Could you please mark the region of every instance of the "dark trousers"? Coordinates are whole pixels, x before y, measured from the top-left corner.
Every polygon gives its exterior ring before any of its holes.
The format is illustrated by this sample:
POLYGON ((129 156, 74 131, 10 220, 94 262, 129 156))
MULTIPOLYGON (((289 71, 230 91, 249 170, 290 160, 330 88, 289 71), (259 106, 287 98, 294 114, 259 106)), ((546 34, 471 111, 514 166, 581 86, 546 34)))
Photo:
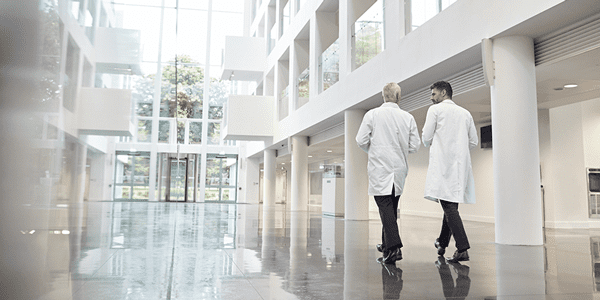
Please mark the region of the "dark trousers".
POLYGON ((463 223, 458 211, 458 203, 449 202, 441 199, 439 201, 441 205, 444 212, 444 216, 441 230, 439 238, 440 246, 447 247, 449 244, 451 236, 454 236, 455 244, 458 251, 464 251, 470 248, 469 242, 464 228, 463 223))
POLYGON ((382 196, 374 196, 376 202, 379 208, 379 212, 381 220, 383 226, 382 231, 382 243, 384 251, 390 251, 403 247, 399 234, 397 222, 397 210, 400 196, 394 197, 394 188, 392 188, 392 192, 390 195, 382 196))

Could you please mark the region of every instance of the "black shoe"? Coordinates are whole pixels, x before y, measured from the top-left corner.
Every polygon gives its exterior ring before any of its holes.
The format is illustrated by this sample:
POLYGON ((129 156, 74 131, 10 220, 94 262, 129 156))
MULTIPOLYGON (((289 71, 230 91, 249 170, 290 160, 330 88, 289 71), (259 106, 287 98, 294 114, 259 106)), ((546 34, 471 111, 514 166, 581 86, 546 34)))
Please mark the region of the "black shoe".
POLYGON ((383 252, 383 246, 382 244, 378 244, 377 243, 376 248, 379 252, 383 252))
POLYGON ((389 252, 389 254, 383 258, 383 263, 386 264, 394 264, 396 260, 397 261, 401 260, 403 257, 402 258, 402 253, 400 248, 396 248, 395 250, 389 252))
POLYGON ((442 247, 439 241, 439 239, 436 239, 434 245, 437 249, 437 251, 438 255, 442 255, 445 254, 445 247, 442 247))
POLYGON ((470 257, 469 259, 468 251, 465 250, 464 252, 458 252, 458 250, 457 250, 452 257, 448 257, 447 260, 447 261, 451 263, 455 263, 461 261, 469 261, 470 257))

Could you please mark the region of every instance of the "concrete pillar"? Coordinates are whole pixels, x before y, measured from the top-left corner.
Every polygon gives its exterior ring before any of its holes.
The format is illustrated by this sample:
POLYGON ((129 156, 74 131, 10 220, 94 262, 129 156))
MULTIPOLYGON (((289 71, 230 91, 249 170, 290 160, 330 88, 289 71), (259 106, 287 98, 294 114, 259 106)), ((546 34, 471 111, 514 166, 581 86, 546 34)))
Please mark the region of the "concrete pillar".
POLYGON ((368 208, 369 200, 368 193, 367 154, 357 146, 356 139, 357 133, 365 113, 365 110, 347 110, 345 113, 345 202, 345 219, 350 220, 369 220, 368 208))
POLYGON ((306 136, 293 136, 291 139, 292 146, 291 153, 291 211, 308 211, 308 197, 309 199, 308 190, 308 145, 306 136))
POLYGON ((264 173, 263 177, 264 182, 263 191, 264 198, 263 203, 263 207, 271 207, 275 205, 276 197, 276 154, 274 149, 264 149, 264 173))
POLYGON ((493 56, 495 63, 495 81, 491 89, 493 153, 496 243, 514 245, 543 245, 539 147, 536 84, 533 39, 522 36, 509 36, 493 40, 493 56))

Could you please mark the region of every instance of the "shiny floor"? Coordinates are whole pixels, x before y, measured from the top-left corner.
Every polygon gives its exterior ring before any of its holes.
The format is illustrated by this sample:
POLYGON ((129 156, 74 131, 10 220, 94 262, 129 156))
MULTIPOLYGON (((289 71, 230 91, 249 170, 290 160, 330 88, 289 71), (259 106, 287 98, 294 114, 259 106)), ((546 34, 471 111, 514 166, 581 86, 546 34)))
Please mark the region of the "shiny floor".
MULTIPOLYGON (((381 254, 374 248, 381 236, 381 225, 376 215, 371 221, 347 221, 341 218, 323 217, 318 207, 313 207, 311 212, 291 213, 282 205, 265 211, 261 205, 242 204, 104 202, 89 202, 82 206, 57 208, 56 219, 67 216, 69 231, 48 229, 48 264, 58 266, 51 273, 51 289, 41 299, 403 299, 600 299, 600 230, 547 230, 545 247, 507 246, 494 244, 494 224, 464 222, 471 244, 470 261, 459 264, 447 264, 443 258, 437 256, 433 243, 441 223, 439 219, 401 215, 400 220, 404 259, 393 265, 381 265, 376 260, 381 254), (69 268, 60 269, 61 262, 67 260, 69 268)), ((454 246, 449 246, 446 256, 453 254, 454 246)))

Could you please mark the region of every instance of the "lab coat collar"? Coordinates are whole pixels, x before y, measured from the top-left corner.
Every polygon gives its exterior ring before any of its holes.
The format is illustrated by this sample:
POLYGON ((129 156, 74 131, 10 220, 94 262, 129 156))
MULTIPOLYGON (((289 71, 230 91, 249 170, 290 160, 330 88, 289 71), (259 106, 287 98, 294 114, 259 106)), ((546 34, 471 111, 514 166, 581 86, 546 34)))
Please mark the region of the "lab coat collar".
POLYGON ((388 107, 399 108, 398 104, 393 102, 385 102, 380 106, 383 107, 388 107))
POLYGON ((456 104, 450 99, 447 99, 445 100, 444 100, 441 102, 440 103, 456 104))

